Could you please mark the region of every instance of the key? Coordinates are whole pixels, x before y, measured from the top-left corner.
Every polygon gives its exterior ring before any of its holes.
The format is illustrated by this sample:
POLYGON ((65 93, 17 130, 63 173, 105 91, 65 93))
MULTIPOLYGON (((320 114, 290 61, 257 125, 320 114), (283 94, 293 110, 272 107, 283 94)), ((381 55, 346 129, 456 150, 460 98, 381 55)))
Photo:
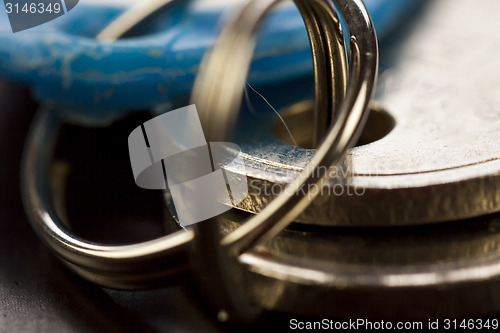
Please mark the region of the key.
MULTIPOLYGON (((240 257, 239 261, 248 268, 240 281, 249 287, 254 301, 268 310, 289 313, 293 316, 304 315, 316 318, 357 318, 395 320, 427 320, 431 318, 465 318, 473 316, 482 316, 500 311, 500 303, 495 301, 500 295, 498 283, 500 257, 498 253, 500 234, 500 214, 441 224, 410 227, 374 228, 356 228, 297 226, 285 230, 280 235, 259 248, 240 257)), ((219 218, 224 234, 234 230, 249 213, 233 210, 219 218)))
MULTIPOLYGON (((498 147, 500 140, 500 83, 498 54, 500 50, 500 37, 496 32, 499 26, 495 14, 500 8, 500 3, 484 0, 474 6, 463 0, 451 3, 441 0, 430 3, 416 20, 413 28, 394 37, 391 45, 383 44, 381 50, 381 72, 375 106, 364 139, 376 141, 353 148, 345 163, 333 170, 340 183, 332 181, 332 188, 322 190, 322 194, 297 220, 305 224, 355 226, 407 225, 431 223, 461 219, 492 213, 500 210, 499 184, 500 180, 500 153, 498 147)), ((310 150, 290 146, 291 139, 278 120, 249 114, 238 134, 238 143, 249 157, 246 165, 250 195, 238 208, 250 212, 258 212, 297 175, 314 153, 310 150)), ((296 96, 296 104, 283 112, 285 123, 289 123, 299 139, 311 131, 308 103, 297 103, 306 99, 307 91, 293 91, 293 85, 289 85, 290 96, 296 96)), ((226 171, 237 176, 243 175, 238 170, 229 166, 226 171)), ((284 107, 284 103, 277 97, 275 105, 284 107)), ((269 101, 273 103, 271 90, 269 101)))

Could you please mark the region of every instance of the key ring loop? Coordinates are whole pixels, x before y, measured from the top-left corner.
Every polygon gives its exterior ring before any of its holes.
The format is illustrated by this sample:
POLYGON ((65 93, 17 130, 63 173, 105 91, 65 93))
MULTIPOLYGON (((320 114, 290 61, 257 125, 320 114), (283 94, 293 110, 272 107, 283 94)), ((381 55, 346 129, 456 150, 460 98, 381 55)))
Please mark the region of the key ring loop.
MULTIPOLYGON (((45 110, 37 115, 26 146, 23 164, 23 199, 26 210, 34 228, 47 245, 75 271, 84 277, 101 285, 116 288, 134 289, 155 286, 166 283, 168 277, 175 278, 176 274, 187 271, 190 251, 194 244, 195 232, 191 230, 180 232, 144 243, 125 246, 106 246, 88 242, 79 238, 68 231, 53 209, 47 182, 49 160, 61 120, 55 111, 45 110)), ((339 160, 343 156, 349 145, 353 143, 359 133, 367 114, 367 107, 372 94, 377 72, 378 54, 376 37, 369 15, 360 0, 336 0, 335 2, 342 11, 349 29, 351 45, 350 77, 345 97, 338 110, 337 120, 328 133, 311 162, 311 166, 292 184, 292 188, 299 188, 304 184, 314 184, 324 180, 326 169, 339 160), (325 170, 314 175, 314 170, 323 165, 325 170)), ((254 216, 240 228, 223 239, 223 244, 228 253, 234 256, 275 234, 287 225, 311 198, 281 195, 268 207, 266 213, 254 216)), ((196 226, 212 243, 216 238, 214 227, 212 223, 202 223, 196 226)), ((254 5, 261 15, 273 2, 266 0, 254 5)), ((208 103, 200 106, 204 107, 213 105, 208 103)), ((317 0, 318 5, 327 3, 317 0)), ((311 13, 315 11, 304 10, 304 13, 311 13)))
MULTIPOLYGON (((328 168, 338 163, 357 138, 364 124, 367 109, 376 76, 378 57, 376 37, 370 21, 366 26, 349 27, 351 33, 356 34, 356 27, 364 32, 360 37, 351 35, 351 48, 353 56, 351 60, 351 80, 345 101, 343 97, 348 74, 341 70, 347 66, 343 54, 344 37, 332 2, 320 0, 305 1, 295 0, 296 5, 304 19, 313 51, 316 89, 316 115, 327 109, 335 120, 312 159, 298 177, 276 198, 257 214, 249 218, 238 228, 222 239, 216 223, 202 223, 195 225, 195 244, 199 244, 198 263, 206 270, 216 271, 213 279, 204 278, 205 290, 216 290, 217 295, 224 294, 228 299, 218 302, 221 308, 229 307, 240 316, 250 316, 256 310, 235 280, 235 273, 230 264, 231 260, 235 261, 239 256, 276 235, 295 219, 319 193, 310 191, 311 187, 322 188, 329 179, 328 168), (371 52, 356 54, 364 48, 372 49, 371 52), (358 88, 360 93, 352 95, 358 88), (362 93, 366 88, 367 96, 362 93)), ((248 71, 255 42, 256 31, 265 14, 281 0, 255 0, 247 3, 226 25, 220 35, 213 51, 208 55, 202 71, 196 80, 191 102, 197 105, 208 141, 224 141, 236 122, 236 111, 242 100, 244 81, 237 69, 242 69, 245 76, 248 71)), ((335 1, 345 12, 346 19, 355 17, 356 5, 348 1, 335 1)), ((236 261, 232 266, 237 267, 236 261)))

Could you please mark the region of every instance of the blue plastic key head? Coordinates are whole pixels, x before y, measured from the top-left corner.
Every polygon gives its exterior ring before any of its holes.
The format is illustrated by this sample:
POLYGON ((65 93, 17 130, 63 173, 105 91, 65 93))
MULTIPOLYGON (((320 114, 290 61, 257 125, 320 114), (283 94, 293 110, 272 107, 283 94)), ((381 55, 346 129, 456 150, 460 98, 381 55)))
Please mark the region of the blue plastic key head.
MULTIPOLYGON (((208 1, 185 1, 161 15, 135 36, 111 43, 97 41, 94 37, 125 9, 106 5, 92 5, 90 1, 82 1, 75 7, 77 0, 65 0, 66 14, 47 23, 13 34, 6 11, 0 10, 0 75, 16 80, 31 86, 36 99, 55 103, 63 110, 68 120, 79 123, 105 124, 132 110, 149 110, 159 105, 186 105, 203 55, 213 44, 220 27, 220 18, 228 6, 227 2, 214 4, 208 1)), ((267 19, 261 31, 248 80, 256 89, 302 78, 312 76, 313 70, 309 40, 301 17, 296 7, 291 4, 276 9, 267 19)), ((394 27, 394 22, 405 16, 418 1, 366 0, 366 4, 371 11, 379 34, 383 37, 394 27)))

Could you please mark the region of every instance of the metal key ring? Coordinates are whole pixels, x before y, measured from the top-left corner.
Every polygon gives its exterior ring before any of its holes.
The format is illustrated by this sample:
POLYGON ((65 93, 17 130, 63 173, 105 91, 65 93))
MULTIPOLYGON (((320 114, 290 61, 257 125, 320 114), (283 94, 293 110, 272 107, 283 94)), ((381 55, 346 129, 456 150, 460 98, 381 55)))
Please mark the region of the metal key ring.
MULTIPOLYGON (((23 198, 25 206, 34 228, 50 248, 65 261, 68 266, 85 278, 104 286, 131 289, 156 286, 167 283, 167 278, 175 278, 179 272, 186 272, 192 258, 189 254, 193 247, 199 245, 202 239, 213 245, 218 235, 212 223, 201 223, 196 226, 197 232, 191 230, 180 232, 151 241, 127 246, 107 246, 87 242, 70 233, 54 211, 47 185, 49 161, 61 120, 56 113, 45 110, 38 114, 27 142, 23 164, 23 198), (204 233, 203 237, 195 237, 198 231, 204 233)), ((336 115, 337 120, 318 149, 309 166, 290 187, 299 188, 305 184, 323 183, 327 168, 339 160, 358 135, 367 114, 367 106, 372 94, 377 72, 378 53, 376 36, 368 13, 360 0, 336 0, 336 4, 341 8, 349 29, 351 45, 350 77, 345 98, 342 102, 336 115)), ((222 240, 224 252, 235 258, 239 254, 280 231, 307 205, 312 196, 296 196, 293 190, 280 196, 260 214, 251 217, 248 222, 222 240)), ((323 22, 318 9, 331 8, 330 1, 297 1, 303 15, 313 18, 309 22, 323 22)), ((258 23, 264 13, 277 1, 263 0, 249 3, 243 10, 256 10, 245 24, 258 23)), ((210 94, 206 104, 200 106, 210 111, 212 98, 219 98, 221 91, 216 90, 210 94)), ((221 263, 218 257, 211 259, 217 268, 221 263)), ((199 88, 206 84, 201 78, 199 88)), ((203 251, 197 251, 196 255, 207 254, 203 251)), ((217 243, 215 249, 220 253, 220 248, 217 243)), ((229 35, 223 32, 221 36, 229 35)))

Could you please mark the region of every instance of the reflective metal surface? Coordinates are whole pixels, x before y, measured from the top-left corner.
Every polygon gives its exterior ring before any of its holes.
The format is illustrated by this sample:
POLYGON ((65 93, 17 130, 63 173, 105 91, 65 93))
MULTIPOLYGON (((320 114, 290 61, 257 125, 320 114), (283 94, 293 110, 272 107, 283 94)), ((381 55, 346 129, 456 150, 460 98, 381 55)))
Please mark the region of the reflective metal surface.
POLYGON ((98 34, 96 39, 111 42, 128 35, 134 29, 135 29, 142 24, 150 20, 156 15, 160 14, 167 6, 180 3, 178 1, 168 0, 157 0, 153 1, 141 1, 137 3, 122 14, 98 34))
MULTIPOLYGON (((296 221, 319 225, 360 226, 412 225, 462 219, 500 211, 500 151, 498 147, 500 141, 499 120, 500 62, 498 56, 500 45, 499 25, 497 16, 500 6, 499 1, 483 0, 477 2, 437 0, 427 3, 423 12, 416 15, 414 25, 394 38, 392 45, 384 45, 381 56, 381 83, 374 100, 395 119, 395 125, 386 136, 375 142, 352 149, 344 166, 345 174, 340 180, 348 185, 342 192, 325 191, 296 221), (364 195, 352 195, 356 190, 364 195)), ((251 131, 242 131, 239 144, 247 155, 246 170, 256 189, 238 208, 252 212, 259 212, 274 196, 268 189, 278 183, 274 192, 279 194, 279 186, 290 182, 310 159, 314 151, 291 147, 273 134, 274 121, 263 124, 263 119, 248 123, 251 131)), ((240 175, 240 170, 227 166, 229 172, 240 175)))
MULTIPOLYGON (((34 122, 26 144, 23 166, 23 198, 26 210, 35 230, 45 243, 72 269, 84 278, 107 287, 136 289, 155 286, 167 283, 189 269, 193 270, 201 288, 205 285, 214 287, 213 300, 218 306, 227 305, 233 308, 221 307, 240 319, 247 320, 254 317, 245 295, 238 293, 243 289, 248 289, 245 283, 227 274, 226 267, 242 268, 236 261, 240 254, 273 237, 289 224, 307 205, 314 196, 307 191, 295 196, 295 191, 282 195, 260 214, 251 216, 245 224, 220 240, 220 234, 215 224, 207 222, 196 224, 196 231, 182 231, 150 241, 131 245, 111 246, 89 242, 73 234, 68 228, 69 223, 60 212, 61 202, 55 197, 49 181, 51 157, 62 120, 61 115, 53 108, 49 106, 40 111, 34 122)), ((336 111, 336 119, 307 169, 290 185, 292 189, 325 181, 324 172, 329 166, 339 162, 350 145, 357 140, 368 114, 368 104, 371 99, 377 74, 378 58, 377 40, 371 20, 362 2, 357 0, 336 0, 337 4, 342 8, 349 29, 351 50, 350 75, 345 97, 336 111)), ((257 26, 265 14, 277 1, 273 0, 248 1, 235 17, 246 20, 232 20, 223 33, 217 48, 231 51, 241 43, 250 42, 257 26), (244 38, 236 38, 235 32, 243 33, 244 38)), ((331 32, 338 28, 338 22, 331 17, 327 20, 317 12, 329 8, 329 14, 334 14, 332 4, 328 0, 299 1, 299 6, 312 22, 321 23, 323 28, 331 32)), ((215 100, 226 96, 219 75, 212 76, 201 76, 197 89, 207 93, 199 106, 209 112, 213 109, 215 100), (214 78, 218 80, 218 84, 210 85, 214 78)), ((219 54, 216 49, 207 62, 211 70, 226 72, 223 83, 240 83, 241 94, 243 87, 239 73, 228 71, 226 57, 233 57, 236 53, 219 54)), ((334 100, 339 96, 326 94, 324 102, 329 111, 335 106, 334 100)), ((230 96, 229 104, 221 104, 234 112, 233 102, 239 96, 230 96)), ((334 57, 329 53, 318 56, 319 62, 334 57)), ((241 65, 250 60, 249 54, 242 54, 241 65)), ((333 68, 326 63, 326 72, 333 76, 333 68)), ((331 52, 330 47, 322 47, 321 52, 331 52)), ((229 129, 223 128, 221 133, 228 133, 229 129)), ((200 97, 195 93, 195 102, 200 97)))
MULTIPOLYGON (((497 116, 496 112, 496 71, 484 69, 497 61, 479 61, 473 69, 482 68, 477 77, 452 66, 462 61, 449 61, 449 56, 466 57, 470 53, 442 54, 439 63, 434 57, 444 46, 441 42, 424 47, 428 41, 438 41, 434 31, 462 36, 462 43, 469 46, 478 40, 478 47, 473 53, 483 58, 487 49, 494 50, 499 46, 488 43, 496 38, 484 31, 488 44, 469 26, 466 34, 461 25, 478 16, 462 1, 449 2, 435 1, 425 17, 426 24, 402 43, 405 57, 395 62, 392 70, 384 74, 384 89, 379 91, 379 103, 397 122, 381 140, 354 149, 342 168, 355 170, 353 174, 347 172, 344 180, 367 186, 368 191, 362 201, 317 201, 302 218, 331 227, 293 225, 273 238, 269 237, 287 224, 289 216, 280 221, 279 228, 271 230, 269 224, 257 229, 240 229, 240 222, 250 218, 245 213, 233 211, 217 221, 222 225, 224 247, 220 247, 217 225, 206 223, 195 232, 189 230, 146 243, 115 247, 90 243, 71 234, 64 227, 64 214, 57 215, 61 193, 49 193, 49 159, 59 124, 57 113, 40 114, 31 136, 24 163, 24 197, 27 211, 38 234, 74 270, 87 279, 102 285, 120 288, 150 287, 171 282, 178 274, 194 268, 196 274, 216 273, 215 278, 221 278, 220 265, 228 264, 229 271, 238 273, 228 285, 240 284, 256 306, 272 311, 319 316, 352 317, 354 312, 365 318, 418 318, 483 316, 500 311, 500 217, 495 215, 431 225, 407 226, 403 224, 431 222, 495 211, 498 199, 495 149, 497 116), (264 235, 267 241, 229 261, 221 261, 220 255, 237 254, 262 241, 264 235), (364 165, 379 170, 376 178, 363 176, 358 169, 364 165), (400 148, 389 151, 382 147, 384 142, 400 148), (344 223, 359 228, 346 228, 331 226, 344 223), (458 73, 468 74, 463 87, 458 73), (402 173, 399 168, 412 168, 413 173, 402 173), (367 155, 373 148, 376 161, 367 155), (213 263, 215 271, 204 270, 213 263), (478 83, 478 89, 468 83, 478 83)), ((287 177, 296 176, 314 152, 281 145, 276 138, 266 146, 255 146, 247 157, 253 179, 262 180, 262 175, 272 175, 270 181, 286 183, 287 177), (266 154, 268 148, 282 147, 286 153, 266 154), (298 164, 285 166, 291 155, 298 164), (262 158, 275 161, 262 168, 262 158)), ((472 10, 491 10, 497 3, 484 1, 472 10)), ((255 205, 260 209, 270 198, 260 198, 255 205)), ((482 27, 497 24, 483 17, 482 27)), ((265 135, 254 132, 256 141, 265 135)))
MULTIPOLYGON (((331 125, 313 157, 301 173, 288 185, 287 190, 282 193, 257 215, 250 216, 244 224, 222 239, 215 223, 199 223, 194 226, 195 234, 194 244, 196 251, 193 257, 194 269, 200 272, 194 275, 214 301, 224 312, 245 320, 252 317, 256 306, 247 300, 246 292, 249 288, 237 278, 239 274, 237 259, 241 254, 275 236, 295 219, 317 195, 311 188, 323 186, 328 180, 327 172, 330 167, 339 163, 347 151, 357 140, 368 116, 368 105, 373 93, 378 70, 378 43, 372 21, 362 1, 338 0, 334 2, 342 11, 348 27, 351 52, 349 74, 345 97, 340 101, 342 90, 336 85, 345 82, 345 72, 340 72, 340 79, 331 80, 338 76, 337 69, 342 70, 344 51, 336 48, 344 44, 343 38, 333 37, 339 31, 339 23, 332 3, 327 0, 295 1, 303 17, 310 37, 315 62, 317 101, 316 112, 335 112, 335 122, 331 125)), ((238 109, 243 95, 245 80, 241 77, 248 72, 252 53, 255 46, 255 33, 265 14, 280 1, 276 0, 254 0, 245 4, 224 27, 213 51, 209 54, 195 83, 191 101, 198 106, 201 122, 209 141, 225 140, 235 123, 235 113, 238 109)))
MULTIPOLYGON (((368 318, 407 319, 411 318, 424 319, 439 317, 468 317, 493 313, 500 311, 500 241, 500 219, 498 214, 474 219, 427 226, 388 228, 368 228, 308 227, 297 225, 284 231, 278 236, 259 248, 240 257, 238 261, 247 266, 248 271, 244 278, 255 300, 266 309, 288 313, 352 318, 354 312, 368 318)), ((247 214, 233 210, 220 220, 225 234, 233 229, 247 214)))

